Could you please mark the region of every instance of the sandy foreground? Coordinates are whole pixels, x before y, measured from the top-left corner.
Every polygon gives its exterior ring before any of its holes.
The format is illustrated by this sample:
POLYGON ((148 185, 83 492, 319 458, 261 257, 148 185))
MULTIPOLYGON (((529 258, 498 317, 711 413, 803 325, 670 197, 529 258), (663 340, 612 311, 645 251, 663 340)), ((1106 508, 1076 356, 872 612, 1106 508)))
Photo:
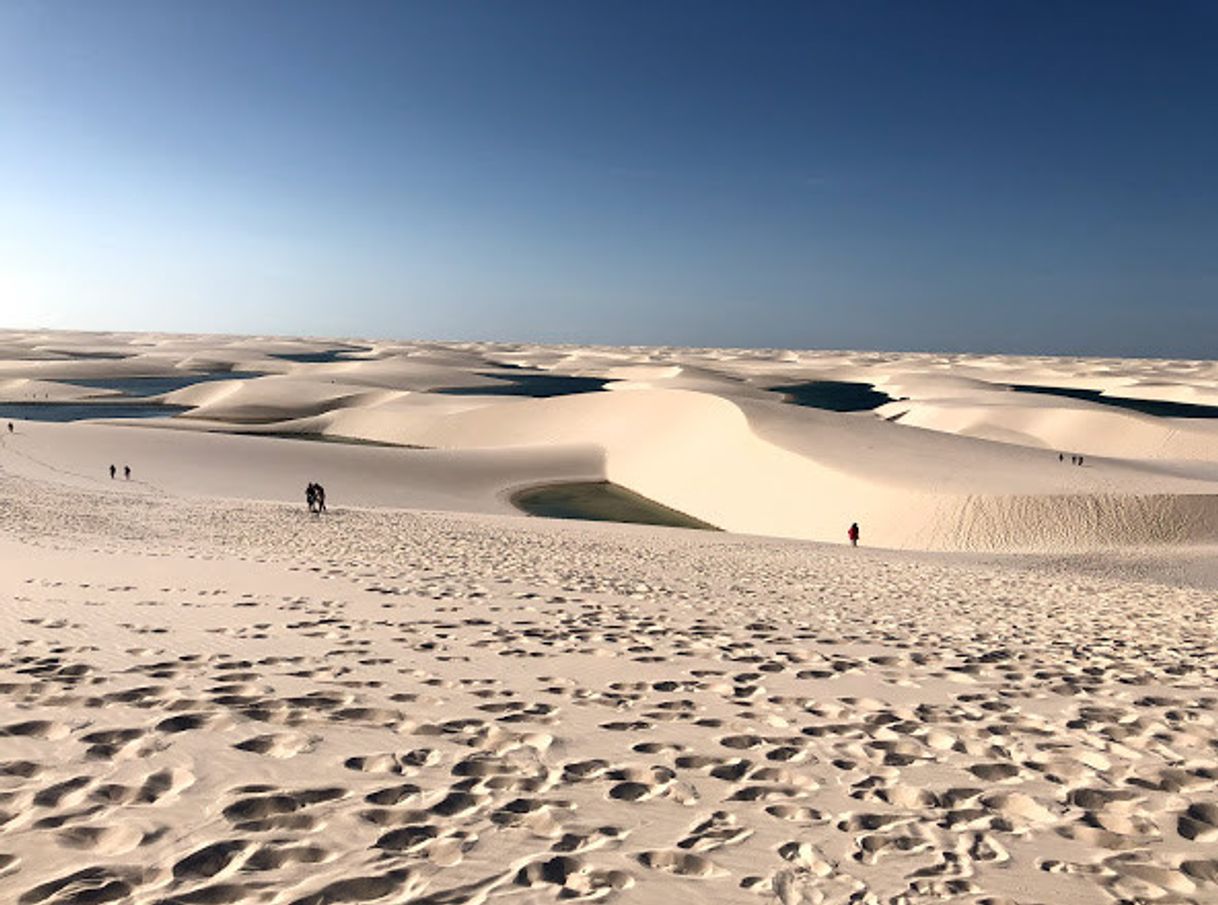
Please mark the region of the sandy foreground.
MULTIPOLYGON (((733 397, 720 371, 641 360, 618 363, 639 382, 696 378, 715 390, 643 387, 545 400, 439 396, 422 389, 340 391, 363 400, 273 423, 432 447, 413 451, 206 432, 226 415, 229 430, 254 409, 337 392, 311 370, 343 365, 286 363, 284 375, 184 388, 216 417, 183 424, 21 423, 0 435, 0 903, 462 903, 610 898, 628 902, 965 903, 1218 902, 1218 592, 1207 519, 1213 486, 1206 425, 1118 412, 1119 425, 1090 441, 1112 447, 1102 463, 1059 467, 1052 449, 858 415, 808 412, 774 401, 738 375, 733 397), (504 491, 536 481, 608 477, 703 517, 713 510, 761 521, 777 490, 756 477, 753 497, 712 491, 707 473, 667 496, 635 481, 695 471, 677 428, 721 440, 717 468, 758 461, 861 488, 878 471, 918 525, 949 524, 957 496, 978 500, 972 532, 942 530, 921 546, 958 552, 858 548, 739 534, 541 520, 512 515, 504 491), (1078 529, 1122 523, 1138 545, 1028 542, 1029 530, 1002 530, 1000 513, 1082 513, 1078 529), (326 479, 333 511, 316 519, 297 500, 307 478, 326 479), (1193 512, 1184 535, 1169 526, 1130 523, 1134 513, 1193 512), (651 412, 646 444, 628 445, 630 419, 651 412), (134 480, 109 480, 108 462, 133 463, 134 480)), ((64 337, 12 340, 5 393, 65 394, 64 369, 114 373, 123 361, 38 357, 64 337)), ((152 357, 187 361, 175 341, 228 363, 267 364, 268 340, 155 340, 152 357)), ((474 352, 435 350, 361 362, 384 385, 423 360, 474 352)), ((1053 399, 1046 423, 1109 418, 1093 404, 1053 399)), ((876 531, 901 530, 900 510, 875 490, 876 531)), ((994 368, 1067 369, 1062 363, 996 362, 994 368)), ((531 366, 572 351, 521 350, 531 366)), ((911 392, 909 413, 947 407, 911 392)), ((823 518, 837 541, 847 505, 823 518)), ((1112 364, 1124 380, 1145 363, 1112 364)), ((601 351, 586 371, 607 373, 601 351)), ((984 414, 1010 428, 1016 416, 984 414)))

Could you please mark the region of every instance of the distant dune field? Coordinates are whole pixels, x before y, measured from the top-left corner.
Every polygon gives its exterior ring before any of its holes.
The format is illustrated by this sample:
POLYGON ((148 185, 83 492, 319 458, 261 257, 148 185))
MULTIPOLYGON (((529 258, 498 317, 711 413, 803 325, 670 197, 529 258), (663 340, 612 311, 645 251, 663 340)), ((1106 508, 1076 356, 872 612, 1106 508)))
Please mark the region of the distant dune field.
POLYGON ((1207 362, 828 352, 581 347, 12 332, 0 335, 0 413, 22 420, 21 468, 95 480, 112 458, 137 463, 141 487, 215 497, 297 500, 305 483, 325 475, 344 504, 508 513, 513 492, 529 485, 605 479, 672 509, 728 531, 842 543, 848 524, 859 522, 867 545, 910 549, 1051 551, 1218 541, 1218 364, 1207 362), (1171 404, 1169 417, 1105 403, 1105 396, 1171 404), (85 417, 95 405, 100 419, 54 423, 26 420, 35 409, 85 417), (353 441, 305 447, 290 438, 353 441), (844 400, 864 410, 833 411, 844 400), (177 416, 116 418, 114 413, 177 416))

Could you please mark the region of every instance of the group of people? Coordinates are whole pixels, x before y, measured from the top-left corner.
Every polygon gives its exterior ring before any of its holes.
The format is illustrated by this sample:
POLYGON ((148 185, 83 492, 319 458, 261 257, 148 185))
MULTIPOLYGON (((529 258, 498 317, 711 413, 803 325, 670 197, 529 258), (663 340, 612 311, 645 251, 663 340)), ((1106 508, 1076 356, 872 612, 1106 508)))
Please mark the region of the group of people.
POLYGON ((308 507, 310 513, 319 514, 326 511, 325 494, 325 490, 323 486, 315 482, 311 482, 307 485, 306 492, 306 500, 308 507))
MULTIPOLYGON (((130 480, 131 474, 131 469, 129 465, 124 465, 123 472, 125 480, 130 480)), ((109 467, 109 473, 112 480, 116 478, 117 469, 115 465, 111 464, 109 467)))
MULTIPOLYGON (((1071 464, 1080 466, 1083 465, 1084 457, 1080 455, 1071 454, 1070 458, 1071 464)), ((1059 452, 1058 456, 1059 462, 1064 462, 1064 454, 1059 452)))

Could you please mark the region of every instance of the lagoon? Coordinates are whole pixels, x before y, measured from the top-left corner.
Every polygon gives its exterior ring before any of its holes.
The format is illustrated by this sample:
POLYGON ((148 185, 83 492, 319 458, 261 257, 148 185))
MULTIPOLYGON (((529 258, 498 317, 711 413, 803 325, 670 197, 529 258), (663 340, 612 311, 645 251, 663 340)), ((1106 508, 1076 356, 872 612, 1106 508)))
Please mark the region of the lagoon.
POLYGON ((105 401, 92 403, 76 402, 55 403, 45 402, 0 403, 0 420, 18 420, 52 422, 68 422, 95 419, 170 417, 186 411, 189 407, 156 403, 124 402, 105 401))
POLYGON ((1099 390, 1078 388, 1035 385, 1011 385, 1011 389, 1017 392, 1051 395, 1083 400, 1160 417, 1187 418, 1218 418, 1218 406, 1176 402, 1164 400, 1146 399, 1108 395, 1099 390))
POLYGON ((610 481, 559 483, 539 486, 519 491, 511 496, 511 503, 528 514, 548 518, 619 522, 711 530, 719 530, 715 526, 673 509, 611 482, 610 481))
POLYGON ((894 401, 893 397, 876 390, 872 384, 851 382, 819 380, 789 385, 770 387, 772 391, 784 393, 786 403, 844 413, 873 410, 886 403, 894 401))
POLYGON ((524 373, 520 374, 503 374, 481 373, 480 376, 497 379, 497 383, 488 385, 437 388, 431 392, 449 395, 505 395, 543 398, 601 391, 609 381, 605 379, 566 375, 524 373))

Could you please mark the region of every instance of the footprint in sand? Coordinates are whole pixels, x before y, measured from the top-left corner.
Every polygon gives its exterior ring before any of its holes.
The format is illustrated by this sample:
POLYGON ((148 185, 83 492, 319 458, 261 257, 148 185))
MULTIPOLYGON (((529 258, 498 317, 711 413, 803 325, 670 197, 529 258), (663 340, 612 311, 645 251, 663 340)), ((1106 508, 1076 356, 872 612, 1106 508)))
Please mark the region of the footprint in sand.
POLYGON ((0 878, 15 872, 20 869, 21 863, 20 858, 13 854, 0 852, 0 878))
POLYGON ((23 737, 54 741, 67 737, 70 733, 70 727, 57 722, 45 720, 31 720, 0 726, 0 737, 23 737))
POLYGON ((119 866, 90 866, 31 888, 20 895, 17 900, 18 905, 87 905, 91 903, 130 901, 133 894, 148 879, 148 875, 142 868, 119 866))
POLYGON ((49 786, 41 790, 34 795, 32 803, 37 807, 47 808, 70 807, 82 801, 85 796, 83 791, 93 782, 92 777, 81 775, 49 786))
POLYGON ((136 793, 136 801, 145 804, 163 803, 176 797, 183 791, 195 783, 195 776, 191 771, 180 767, 161 769, 149 775, 136 793))
POLYGON ((388 753, 350 757, 343 763, 347 769, 362 773, 381 774, 412 775, 421 768, 433 766, 441 761, 441 753, 433 749, 416 749, 402 754, 388 753))
POLYGON ((143 833, 130 824, 104 827, 78 826, 64 829, 56 834, 56 840, 65 847, 107 855, 123 854, 137 847, 143 839, 143 833))
POLYGON ((590 831, 580 831, 572 830, 564 833, 551 847, 551 851, 573 854, 591 851, 613 844, 621 843, 628 836, 628 831, 619 827, 609 825, 596 828, 590 831))
POLYGON ((418 796, 422 791, 421 787, 412 783, 404 783, 398 785, 382 788, 369 793, 364 798, 365 802, 383 807, 391 807, 418 796))
POLYGON ((252 843, 245 840, 224 840, 203 847, 182 858, 173 865, 172 872, 175 879, 181 881, 194 881, 211 879, 234 872, 240 864, 240 857, 250 849, 252 843))
POLYGON ((349 793, 347 789, 340 787, 325 787, 289 792, 267 790, 267 793, 240 798, 222 810, 223 816, 239 830, 247 832, 261 832, 273 830, 311 830, 319 827, 320 819, 316 815, 300 813, 315 805, 346 798, 349 793))
POLYGON ((829 822, 830 817, 824 813, 811 807, 781 803, 767 806, 764 811, 771 816, 778 819, 806 824, 810 826, 821 825, 829 822))
POLYGON ((752 836, 753 832, 751 828, 740 825, 735 814, 723 810, 714 812, 690 829, 687 835, 677 843, 677 847, 685 851, 698 852, 705 852, 740 843, 752 836))
POLYGON ((633 886, 634 880, 629 873, 619 870, 598 870, 587 867, 580 859, 568 856, 557 856, 544 861, 535 861, 521 868, 516 874, 514 880, 515 885, 533 888, 553 887, 559 899, 598 899, 633 886))
POLYGON ((100 730, 81 736, 80 740, 88 746, 85 753, 86 758, 98 760, 110 760, 130 744, 146 734, 145 729, 135 728, 119 728, 121 729, 100 730))
POLYGON ((264 734, 249 738, 233 745, 234 749, 278 759, 284 759, 312 751, 320 740, 318 736, 306 736, 290 734, 264 734))
POLYGON ((184 713, 163 720, 155 726, 155 730, 166 733, 173 734, 206 728, 217 719, 217 715, 210 713, 184 713))
POLYGON ((1181 836, 1195 842, 1212 842, 1218 840, 1218 804, 1210 802, 1198 802, 1190 805, 1179 817, 1177 823, 1177 830, 1181 836))
POLYGON ((674 874, 682 877, 696 879, 708 879, 727 876, 728 872, 701 855, 684 852, 662 851, 648 851, 637 854, 636 858, 642 865, 650 869, 674 874))
POLYGON ((348 878, 332 882, 313 893, 292 900, 289 905, 337 905, 341 903, 369 902, 394 896, 407 901, 415 898, 414 893, 423 885, 416 871, 409 868, 388 871, 383 874, 348 878))

